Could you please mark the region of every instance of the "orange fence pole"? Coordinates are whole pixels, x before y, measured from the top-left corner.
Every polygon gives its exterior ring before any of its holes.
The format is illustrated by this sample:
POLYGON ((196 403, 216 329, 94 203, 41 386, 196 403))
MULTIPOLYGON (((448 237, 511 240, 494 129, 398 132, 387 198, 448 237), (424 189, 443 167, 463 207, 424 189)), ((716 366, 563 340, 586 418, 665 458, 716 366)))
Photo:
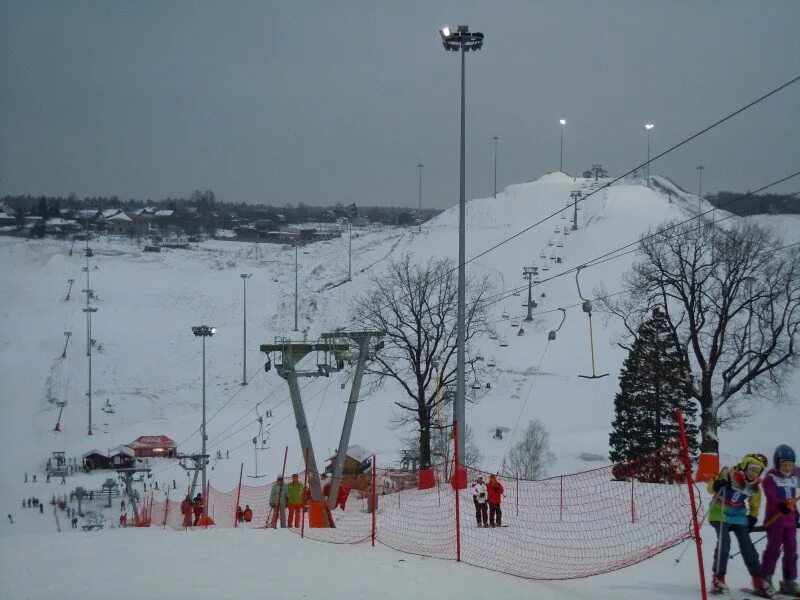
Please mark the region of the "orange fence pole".
POLYGON ((304 471, 304 478, 303 489, 301 499, 302 504, 301 525, 301 539, 304 538, 304 526, 306 518, 306 513, 305 509, 306 505, 305 500, 306 502, 305 493, 307 488, 308 476, 309 448, 306 448, 304 458, 305 462, 304 471))
POLYGON ((376 481, 376 457, 373 453, 372 462, 372 520, 371 543, 373 547, 375 546, 376 532, 376 512, 377 504, 376 481))
POLYGON ((678 421, 680 434, 681 456, 686 473, 686 481, 689 493, 692 512, 692 519, 693 535, 696 547, 701 588, 701 596, 703 600, 707 600, 707 593, 703 558, 701 545, 702 541, 700 533, 696 502, 694 492, 694 485, 692 479, 692 467, 688 451, 688 444, 686 436, 683 416, 683 412, 677 408, 676 415, 678 421))
POLYGON ((169 504, 169 488, 167 488, 167 493, 165 503, 165 513, 163 523, 163 528, 165 531, 168 516, 169 504))
MULTIPOLYGON (((460 520, 460 498, 458 482, 457 480, 455 486, 453 486, 455 496, 455 516, 456 538, 456 558, 459 562, 461 558, 461 543, 460 520)), ((458 443, 457 422, 454 422, 453 426, 454 436, 454 477, 459 478, 458 447, 458 443)))
POLYGON ((241 491, 242 487, 243 461, 240 467, 240 475, 236 503, 234 509, 234 528, 238 527, 238 512, 240 500, 241 491))
MULTIPOLYGON (((204 500, 203 511, 203 516, 208 517, 208 510, 210 499, 210 478, 207 483, 207 487, 205 496, 204 500)), ((205 525, 204 525, 207 530, 208 522, 208 518, 203 519, 205 525)))

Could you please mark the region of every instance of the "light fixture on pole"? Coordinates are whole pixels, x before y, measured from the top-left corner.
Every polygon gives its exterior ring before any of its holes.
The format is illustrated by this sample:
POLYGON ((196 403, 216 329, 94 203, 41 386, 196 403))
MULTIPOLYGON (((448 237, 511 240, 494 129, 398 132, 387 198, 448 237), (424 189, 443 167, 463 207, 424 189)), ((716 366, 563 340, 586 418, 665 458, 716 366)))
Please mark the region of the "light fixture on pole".
POLYGON ((497 136, 493 136, 494 144, 494 192, 493 197, 496 198, 497 194, 497 164, 498 146, 498 142, 500 138, 497 136))
POLYGON ((566 124, 566 119, 559 119, 560 129, 560 137, 561 141, 560 148, 560 172, 563 172, 563 148, 564 132, 564 128, 566 124))
POLYGON ((243 282, 243 367, 242 386, 247 385, 246 370, 246 281, 253 275, 242 273, 240 276, 243 282))
POLYGON ((295 280, 294 303, 294 331, 298 331, 298 243, 296 240, 295 245, 295 280))
MULTIPOLYGON (((201 451, 202 457, 202 493, 205 495, 207 491, 206 466, 207 465, 206 446, 207 439, 206 426, 206 363, 205 359, 206 349, 206 338, 213 336, 216 331, 214 327, 203 325, 191 327, 194 335, 202 338, 202 351, 203 355, 202 362, 202 421, 201 425, 202 447, 201 451)), ((204 497, 203 506, 203 515, 207 514, 208 499, 204 497)))
POLYGON ((481 50, 485 34, 478 32, 469 32, 468 26, 460 25, 455 32, 446 27, 439 30, 445 51, 459 52, 461 57, 461 107, 460 166, 458 285, 457 336, 457 384, 453 415, 456 426, 456 454, 460 461, 464 461, 465 435, 465 285, 465 116, 465 52, 481 50))
POLYGON ((646 165, 647 177, 647 186, 650 187, 650 133, 652 129, 656 126, 652 123, 645 124, 645 128, 647 132, 647 161, 646 165))
POLYGON ((88 435, 93 435, 92 430, 92 354, 91 350, 92 346, 91 341, 91 317, 92 313, 97 312, 98 308, 86 306, 88 307, 82 309, 87 315, 87 328, 89 332, 88 357, 88 394, 88 435))
POLYGON ((352 216, 348 221, 348 231, 349 235, 348 252, 348 277, 347 281, 352 281, 352 216))
POLYGON ((417 164, 419 171, 419 193, 418 197, 419 203, 418 222, 419 220, 418 231, 422 230, 421 229, 422 217, 422 184, 423 170, 424 166, 421 162, 417 164))

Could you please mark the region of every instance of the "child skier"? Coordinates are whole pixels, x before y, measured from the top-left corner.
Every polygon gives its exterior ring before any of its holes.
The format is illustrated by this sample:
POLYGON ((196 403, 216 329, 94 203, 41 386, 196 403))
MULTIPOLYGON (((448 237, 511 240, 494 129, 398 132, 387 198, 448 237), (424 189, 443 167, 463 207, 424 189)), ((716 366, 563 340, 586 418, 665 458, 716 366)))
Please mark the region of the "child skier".
POLYGON ((798 485, 798 471, 795 465, 795 451, 787 445, 780 445, 775 449, 773 466, 764 478, 763 488, 767 503, 764 521, 766 529, 767 545, 762 557, 762 568, 764 575, 770 582, 776 567, 781 548, 783 548, 783 579, 780 583, 780 593, 800 597, 800 587, 797 582, 797 547, 796 532, 798 521, 798 512, 796 504, 796 496, 798 485))
POLYGON ((723 469, 711 484, 721 506, 721 520, 716 522, 710 519, 719 536, 714 558, 711 594, 725 594, 728 590, 725 580, 730 544, 730 532, 736 536, 744 562, 752 579, 755 594, 767 598, 773 598, 775 593, 768 581, 764 579, 757 552, 750 538, 749 532, 755 525, 761 500, 760 482, 762 473, 767 465, 767 458, 760 454, 747 454, 735 467, 723 469), (746 500, 749 504, 749 512, 744 504, 746 500))

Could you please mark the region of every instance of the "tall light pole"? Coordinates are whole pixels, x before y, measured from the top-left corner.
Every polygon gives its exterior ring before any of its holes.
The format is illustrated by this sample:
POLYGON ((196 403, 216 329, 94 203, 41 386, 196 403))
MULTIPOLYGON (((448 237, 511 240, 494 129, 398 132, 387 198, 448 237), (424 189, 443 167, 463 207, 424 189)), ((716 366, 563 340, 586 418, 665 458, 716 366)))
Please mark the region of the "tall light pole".
POLYGON ((460 169, 459 224, 458 299, 457 322, 457 380, 456 399, 454 405, 454 419, 456 423, 456 452, 460 461, 464 461, 465 435, 465 303, 465 140, 465 52, 480 50, 483 44, 484 34, 479 32, 469 32, 468 26, 460 25, 455 32, 446 27, 442 28, 440 32, 445 51, 459 52, 461 57, 461 104, 460 169))
POLYGON ((647 132, 647 163, 646 167, 647 171, 647 186, 650 187, 650 132, 654 127, 654 123, 648 123, 644 125, 647 132))
POLYGON ((243 282, 243 367, 242 386, 247 385, 246 370, 246 281, 253 275, 242 273, 240 276, 243 282))
POLYGON ((298 246, 298 242, 295 242, 295 280, 294 303, 294 331, 298 331, 298 246))
POLYGON ((348 221, 349 240, 348 249, 348 277, 347 281, 352 281, 352 216, 348 221))
POLYGON ((498 142, 500 138, 497 136, 493 136, 494 144, 494 193, 493 197, 496 198, 497 194, 497 164, 498 146, 498 142))
POLYGON ((421 162, 417 164, 419 172, 419 192, 418 196, 419 204, 419 212, 418 216, 419 220, 419 224, 418 231, 421 231, 422 213, 422 186, 423 170, 424 166, 421 162))
POLYGON ((89 347, 87 357, 88 355, 88 394, 87 392, 88 400, 88 435, 93 435, 92 430, 92 363, 91 340, 91 314, 97 311, 97 308, 88 306, 82 310, 87 314, 87 328, 89 332, 89 347))
POLYGON ((563 172, 563 148, 564 132, 564 128, 566 124, 566 119, 559 119, 560 129, 560 136, 561 140, 560 149, 561 147, 560 156, 560 172, 563 172))
POLYGON ((202 447, 201 451, 202 457, 202 493, 204 496, 203 509, 203 513, 207 514, 208 499, 205 497, 207 490, 206 467, 207 463, 206 448, 207 437, 206 428, 206 364, 205 358, 206 352, 206 338, 213 336, 216 331, 214 327, 203 325, 191 327, 194 335, 202 338, 203 357, 202 360, 202 421, 201 425, 202 447))

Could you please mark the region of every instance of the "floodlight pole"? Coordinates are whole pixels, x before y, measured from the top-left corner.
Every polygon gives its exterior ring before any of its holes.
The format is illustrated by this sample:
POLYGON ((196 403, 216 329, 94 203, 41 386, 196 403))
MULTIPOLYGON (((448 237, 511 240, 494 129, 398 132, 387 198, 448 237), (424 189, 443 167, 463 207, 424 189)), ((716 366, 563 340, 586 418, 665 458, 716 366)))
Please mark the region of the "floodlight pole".
POLYGON ((418 231, 421 231, 422 215, 422 184, 423 170, 424 166, 421 162, 417 164, 419 171, 419 197, 418 195, 419 203, 419 211, 418 216, 419 222, 418 227, 418 231))
MULTIPOLYGON (((201 426, 202 446, 201 450, 202 458, 202 493, 205 494, 207 490, 207 470, 206 472, 207 460, 206 445, 207 441, 206 418, 206 338, 213 336, 216 331, 214 327, 203 325, 191 327, 194 335, 202 338, 202 422, 201 426)), ((203 505, 203 514, 207 515, 208 498, 204 498, 203 505)))
POLYGON ((295 282, 294 305, 294 331, 298 331, 298 242, 295 242, 295 282))
POLYGON ((246 368, 246 280, 252 276, 252 274, 241 273, 240 276, 243 282, 243 367, 242 386, 247 385, 246 368))
POLYGON ((654 124, 648 122, 645 126, 647 133, 647 187, 650 187, 650 133, 653 127, 654 129, 654 124))
POLYGON ((563 173, 563 151, 564 129, 565 124, 566 126, 566 121, 563 119, 559 120, 560 126, 560 166, 559 171, 563 173))
POLYGON ((348 281, 352 280, 352 222, 352 217, 348 221, 349 240, 348 249, 348 281))
POLYGON ((461 81, 460 158, 459 230, 458 296, 457 325, 457 384, 453 418, 456 426, 456 455, 463 461, 464 454, 465 400, 465 266, 466 261, 465 252, 465 55, 468 50, 477 51, 482 47, 484 36, 481 32, 469 32, 468 26, 461 25, 453 33, 447 27, 440 30, 445 50, 460 52, 461 62, 461 81))
POLYGON ((497 162, 498 144, 499 136, 493 136, 494 144, 494 192, 493 197, 496 198, 497 194, 497 162))

